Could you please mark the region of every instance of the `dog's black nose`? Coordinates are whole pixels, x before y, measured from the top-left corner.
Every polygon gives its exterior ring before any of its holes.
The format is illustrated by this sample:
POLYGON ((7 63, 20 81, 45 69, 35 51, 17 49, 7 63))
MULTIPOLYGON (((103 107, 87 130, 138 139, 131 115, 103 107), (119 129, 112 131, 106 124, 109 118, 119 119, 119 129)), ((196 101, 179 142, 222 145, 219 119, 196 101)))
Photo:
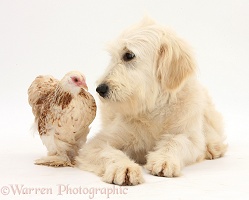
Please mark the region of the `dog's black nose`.
POLYGON ((100 84, 96 89, 96 90, 99 94, 101 97, 106 97, 108 93, 109 89, 108 85, 106 84, 100 84))

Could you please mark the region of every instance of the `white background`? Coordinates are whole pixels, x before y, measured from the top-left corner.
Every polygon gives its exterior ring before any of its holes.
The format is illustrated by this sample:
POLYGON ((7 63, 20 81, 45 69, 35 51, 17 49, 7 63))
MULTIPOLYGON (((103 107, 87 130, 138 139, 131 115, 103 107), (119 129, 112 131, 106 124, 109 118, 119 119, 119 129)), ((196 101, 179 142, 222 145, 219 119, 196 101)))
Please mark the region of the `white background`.
MULTIPOLYGON (((248 199, 249 173, 249 119, 248 115, 249 107, 249 0, 221 0, 217 1, 181 0, 164 1, 156 0, 147 1, 131 0, 82 1, 48 0, 33 1, 29 0, 0 0, 0 109, 1 113, 0 126, 0 190, 5 186, 10 188, 10 184, 24 184, 24 187, 48 187, 53 188, 53 194, 41 195, 37 194, 23 195, 14 195, 11 190, 9 195, 3 196, 0 191, 0 199, 73 199, 88 199, 88 195, 68 194, 58 195, 58 184, 69 184, 73 187, 100 187, 105 188, 114 186, 103 183, 96 175, 71 168, 63 168, 57 169, 33 165, 34 160, 46 154, 46 150, 38 136, 33 136, 30 129, 33 120, 33 116, 27 98, 27 89, 36 76, 42 74, 49 74, 60 79, 67 72, 73 70, 80 70, 86 75, 89 91, 97 97, 95 90, 95 82, 104 71, 110 58, 105 51, 106 44, 120 34, 123 29, 139 21, 145 15, 149 15, 158 22, 173 29, 193 47, 199 69, 198 76, 200 80, 209 90, 219 111, 223 112, 229 149, 225 157, 214 161, 207 161, 184 168, 182 177, 173 179, 154 177, 144 172, 146 183, 138 186, 128 188, 128 194, 124 195, 113 194, 110 198, 137 199, 234 199, 248 199)), ((90 136, 94 135, 99 127, 98 116, 92 125, 90 136)), ((95 199, 105 199, 106 195, 95 195, 95 199)))

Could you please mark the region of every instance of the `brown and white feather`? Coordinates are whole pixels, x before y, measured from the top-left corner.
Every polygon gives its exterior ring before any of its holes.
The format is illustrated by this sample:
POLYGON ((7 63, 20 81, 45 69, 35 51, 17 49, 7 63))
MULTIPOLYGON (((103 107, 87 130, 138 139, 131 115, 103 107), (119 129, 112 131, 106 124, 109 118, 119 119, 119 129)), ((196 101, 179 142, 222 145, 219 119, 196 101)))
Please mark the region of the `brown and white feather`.
POLYGON ((86 141, 86 137, 89 132, 89 127, 96 115, 96 104, 94 98, 89 92, 82 88, 81 87, 77 94, 71 94, 70 91, 65 91, 63 87, 62 81, 58 81, 51 76, 38 76, 31 85, 28 90, 29 100, 29 104, 31 105, 38 131, 45 146, 47 147, 49 154, 59 154, 63 152, 68 156, 74 157, 77 153, 78 148, 86 141))

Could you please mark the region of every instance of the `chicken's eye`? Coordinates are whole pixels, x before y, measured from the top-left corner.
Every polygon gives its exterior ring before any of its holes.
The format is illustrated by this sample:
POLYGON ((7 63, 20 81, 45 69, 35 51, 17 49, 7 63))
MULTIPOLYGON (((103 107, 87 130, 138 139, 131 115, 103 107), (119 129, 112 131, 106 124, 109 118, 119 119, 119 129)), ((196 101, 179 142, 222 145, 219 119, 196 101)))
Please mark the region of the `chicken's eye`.
POLYGON ((79 81, 78 78, 74 78, 74 81, 77 82, 79 81))
POLYGON ((126 61, 130 61, 135 58, 135 54, 132 52, 126 52, 123 56, 123 60, 126 61))

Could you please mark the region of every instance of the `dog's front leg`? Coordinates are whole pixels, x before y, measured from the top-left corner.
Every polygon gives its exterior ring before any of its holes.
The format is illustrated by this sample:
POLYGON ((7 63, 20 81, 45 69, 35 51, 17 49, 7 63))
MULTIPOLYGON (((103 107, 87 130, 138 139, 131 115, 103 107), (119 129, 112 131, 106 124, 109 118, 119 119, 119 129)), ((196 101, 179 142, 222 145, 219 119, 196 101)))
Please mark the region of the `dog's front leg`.
POLYGON ((180 134, 174 135, 168 134, 164 135, 162 140, 157 143, 154 151, 149 152, 147 156, 147 162, 145 167, 152 175, 170 177, 175 177, 180 176, 182 167, 189 164, 193 163, 204 158, 205 152, 205 146, 204 137, 199 133, 195 133, 200 135, 196 136, 198 137, 191 136, 187 134, 180 134))
POLYGON ((91 171, 100 176, 101 176, 103 181, 109 183, 120 185, 136 185, 144 182, 142 174, 142 168, 138 164, 133 161, 123 152, 108 144, 108 142, 98 141, 98 137, 93 140, 95 141, 91 141, 83 146, 83 147, 80 151, 79 155, 76 159, 78 167, 83 170, 91 171))
POLYGON ((142 174, 142 168, 138 164, 131 160, 130 159, 127 155, 123 152, 110 146, 107 146, 101 154, 101 157, 105 159, 105 171, 102 177, 103 181, 104 181, 108 183, 113 183, 119 185, 136 185, 144 182, 144 180, 142 174))

